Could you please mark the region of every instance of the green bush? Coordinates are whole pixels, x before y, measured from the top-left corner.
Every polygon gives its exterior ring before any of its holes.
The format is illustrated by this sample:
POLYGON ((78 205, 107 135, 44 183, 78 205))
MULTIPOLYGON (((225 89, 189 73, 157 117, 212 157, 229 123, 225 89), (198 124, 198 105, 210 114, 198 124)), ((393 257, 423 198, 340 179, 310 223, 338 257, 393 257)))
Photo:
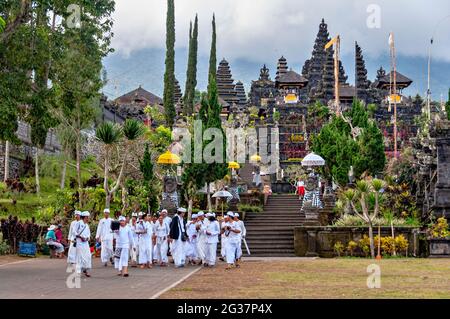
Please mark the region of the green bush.
POLYGON ((5 255, 10 253, 10 247, 3 239, 3 235, 0 231, 0 255, 5 255))
MULTIPOLYGON (((342 227, 363 227, 368 224, 359 217, 355 215, 343 214, 339 219, 334 222, 333 226, 342 227)), ((407 219, 399 218, 393 218, 392 222, 394 226, 417 226, 418 220, 411 218, 407 219)), ((376 226, 392 226, 389 220, 383 217, 379 217, 374 220, 373 225, 376 226)))
POLYGON ((342 257, 341 256, 343 253, 345 248, 343 244, 341 243, 343 242, 337 241, 334 245, 334 250, 338 257, 342 257))
POLYGON ((369 254, 370 250, 370 238, 366 235, 364 235, 363 238, 362 238, 358 241, 358 245, 362 251, 365 254, 366 258, 369 254))
POLYGON ((239 204, 238 206, 238 210, 241 212, 250 212, 258 213, 263 211, 263 207, 259 206, 244 204, 239 204))
POLYGON ((347 252, 351 255, 349 256, 353 256, 355 249, 359 246, 357 245, 359 244, 354 241, 349 241, 349 243, 347 245, 347 252))

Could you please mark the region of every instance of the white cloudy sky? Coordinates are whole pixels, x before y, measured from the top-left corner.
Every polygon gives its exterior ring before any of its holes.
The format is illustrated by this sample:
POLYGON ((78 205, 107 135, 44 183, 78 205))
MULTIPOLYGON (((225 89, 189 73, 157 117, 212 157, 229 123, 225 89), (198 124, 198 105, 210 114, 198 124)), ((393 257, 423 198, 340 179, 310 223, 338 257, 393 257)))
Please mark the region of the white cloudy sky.
MULTIPOLYGON (((261 62, 271 61, 284 54, 288 59, 303 60, 309 57, 321 18, 324 17, 329 26, 330 35, 341 34, 343 54, 354 52, 353 44, 356 39, 363 48, 366 55, 376 56, 388 53, 388 34, 392 30, 395 34, 398 53, 410 56, 426 56, 429 41, 434 32, 435 42, 433 50, 434 58, 450 62, 450 2, 446 0, 286 0, 175 0, 177 47, 185 47, 187 42, 189 22, 198 12, 200 32, 199 41, 200 54, 208 54, 210 42, 210 20, 214 11, 216 15, 218 34, 218 56, 230 59, 243 58, 261 62), (381 29, 368 29, 366 22, 369 15, 367 10, 370 4, 377 4, 381 10, 381 29)), ((165 48, 165 30, 166 0, 116 0, 115 27, 115 36, 113 44, 118 54, 128 55, 135 50, 146 48, 165 48)))

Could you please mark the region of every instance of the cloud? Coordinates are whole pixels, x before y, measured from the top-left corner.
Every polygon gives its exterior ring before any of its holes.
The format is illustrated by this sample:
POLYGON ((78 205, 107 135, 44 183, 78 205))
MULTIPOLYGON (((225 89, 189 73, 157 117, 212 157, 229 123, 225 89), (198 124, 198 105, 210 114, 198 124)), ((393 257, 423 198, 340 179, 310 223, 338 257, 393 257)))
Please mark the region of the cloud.
MULTIPOLYGON (((325 18, 331 35, 340 34, 342 39, 342 54, 352 54, 354 49, 354 41, 358 41, 366 54, 375 57, 388 53, 388 35, 391 31, 395 33, 397 51, 399 55, 426 57, 431 36, 434 32, 435 42, 432 53, 434 58, 450 62, 450 40, 448 36, 450 29, 450 3, 446 0, 395 0, 342 0, 338 1, 318 0, 175 0, 176 14, 176 46, 183 49, 187 46, 189 23, 198 12, 199 18, 199 53, 206 56, 209 52, 212 14, 216 14, 218 34, 218 59, 225 57, 230 60, 245 59, 260 63, 271 62, 284 54, 292 62, 301 63, 310 56, 321 18, 325 18), (370 14, 366 11, 371 4, 380 7, 381 28, 369 29, 366 22, 370 14), (440 21, 439 28, 434 31, 440 21)), ((116 7, 113 45, 119 54, 127 55, 134 51, 145 48, 165 48, 165 32, 166 0, 116 0, 116 7)))

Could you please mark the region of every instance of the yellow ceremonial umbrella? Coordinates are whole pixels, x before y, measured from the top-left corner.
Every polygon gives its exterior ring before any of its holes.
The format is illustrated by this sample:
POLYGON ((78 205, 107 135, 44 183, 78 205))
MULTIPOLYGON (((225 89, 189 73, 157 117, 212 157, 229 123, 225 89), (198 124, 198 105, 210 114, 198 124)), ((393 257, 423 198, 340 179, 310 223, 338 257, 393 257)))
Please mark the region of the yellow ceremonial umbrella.
POLYGON ((228 168, 231 169, 240 169, 240 167, 239 163, 235 162, 229 162, 228 164, 228 168))
POLYGON ((168 151, 163 154, 159 156, 157 163, 159 164, 163 164, 176 165, 181 163, 181 160, 179 156, 170 152, 171 151, 168 151))
POLYGON ((251 156, 250 160, 254 162, 260 162, 262 158, 258 154, 254 154, 256 155, 251 156))

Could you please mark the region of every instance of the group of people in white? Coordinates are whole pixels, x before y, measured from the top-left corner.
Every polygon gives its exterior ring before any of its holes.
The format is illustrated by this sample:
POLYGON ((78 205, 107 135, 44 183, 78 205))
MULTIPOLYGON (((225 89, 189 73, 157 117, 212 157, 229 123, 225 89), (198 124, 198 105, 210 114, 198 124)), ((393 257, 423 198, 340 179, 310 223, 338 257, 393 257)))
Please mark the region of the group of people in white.
MULTIPOLYGON (((246 230, 244 223, 239 218, 239 214, 231 212, 217 218, 215 213, 208 213, 200 212, 192 215, 190 220, 185 221, 186 209, 178 208, 176 215, 172 218, 168 216, 167 210, 163 210, 156 216, 151 216, 144 213, 133 213, 130 219, 121 215, 116 222, 111 218, 109 209, 104 209, 104 216, 98 223, 95 239, 101 248, 100 256, 102 264, 107 267, 110 262, 117 270, 119 276, 129 277, 128 266, 130 259, 132 266, 143 268, 152 268, 155 263, 165 268, 169 263, 168 255, 172 256, 176 268, 183 267, 187 264, 215 267, 217 257, 217 244, 221 242, 220 260, 227 262, 227 269, 238 267, 242 256, 242 241, 245 240, 246 230)), ((78 274, 82 273, 89 278, 92 267, 92 256, 89 242, 91 237, 89 225, 90 212, 85 211, 75 211, 73 220, 70 225, 68 239, 70 243, 67 261, 69 265, 75 265, 75 269, 78 274)))

